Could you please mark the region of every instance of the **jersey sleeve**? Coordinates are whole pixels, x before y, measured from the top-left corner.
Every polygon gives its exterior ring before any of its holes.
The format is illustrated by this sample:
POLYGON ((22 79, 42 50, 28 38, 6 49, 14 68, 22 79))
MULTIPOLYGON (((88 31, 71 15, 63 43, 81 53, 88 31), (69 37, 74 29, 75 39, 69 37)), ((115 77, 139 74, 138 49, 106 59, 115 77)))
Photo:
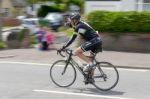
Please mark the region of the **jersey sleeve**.
POLYGON ((84 26, 82 25, 80 25, 75 28, 75 32, 81 34, 85 34, 86 32, 86 30, 84 26))
POLYGON ((77 35, 78 34, 74 33, 71 38, 64 46, 64 48, 68 47, 71 43, 72 45, 72 42, 76 39, 77 35))

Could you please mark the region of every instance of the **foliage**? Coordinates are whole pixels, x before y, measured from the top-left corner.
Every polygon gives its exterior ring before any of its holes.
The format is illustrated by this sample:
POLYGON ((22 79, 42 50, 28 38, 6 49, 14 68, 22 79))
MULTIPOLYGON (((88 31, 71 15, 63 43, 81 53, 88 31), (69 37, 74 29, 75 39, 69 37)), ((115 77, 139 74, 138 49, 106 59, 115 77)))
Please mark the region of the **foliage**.
POLYGON ((37 17, 44 17, 50 12, 63 12, 64 8, 64 6, 63 5, 55 6, 57 5, 51 6, 44 5, 42 6, 41 7, 38 11, 37 15, 39 16, 37 17))
POLYGON ((63 5, 63 10, 64 11, 68 10, 69 5, 71 4, 79 6, 81 9, 82 11, 84 7, 84 0, 26 0, 27 3, 31 5, 32 5, 39 2, 43 2, 48 1, 53 2, 56 4, 54 6, 59 8, 57 9, 61 8, 62 8, 62 7, 59 7, 63 5))
POLYGON ((31 44, 33 45, 38 43, 37 39, 35 35, 32 35, 31 38, 31 44))
POLYGON ((28 36, 29 36, 29 30, 27 29, 21 29, 23 30, 19 30, 21 31, 16 34, 18 34, 17 37, 18 41, 21 41, 19 42, 23 41, 24 38, 28 36))
POLYGON ((4 49, 8 47, 7 46, 5 43, 1 42, 0 43, 0 49, 4 49))
POLYGON ((64 31, 67 35, 69 37, 71 37, 73 35, 74 31, 72 28, 70 28, 64 31))
POLYGON ((42 26, 48 26, 49 28, 49 24, 48 20, 44 19, 40 19, 39 21, 39 25, 42 26))
POLYGON ((96 11, 94 12, 93 12, 88 15, 88 19, 87 19, 89 23, 90 24, 97 30, 99 30, 104 31, 109 29, 108 25, 109 27, 109 23, 110 25, 115 18, 116 14, 112 12, 104 11, 96 11))
POLYGON ((43 1, 41 2, 46 1, 52 1, 50 0, 25 0, 27 3, 32 5, 33 4, 38 3, 36 2, 40 2, 43 1))
POLYGON ((94 29, 99 31, 102 32, 117 33, 115 32, 120 33, 130 33, 128 32, 137 33, 150 33, 150 12, 137 12, 133 11, 125 12, 117 12, 101 11, 93 11, 95 12, 91 12, 88 16, 87 19, 89 23, 94 29))
POLYGON ((61 32, 64 33, 69 37, 71 37, 73 35, 74 31, 74 29, 73 28, 69 28, 65 26, 61 26, 63 27, 60 27, 58 31, 61 33, 61 32))

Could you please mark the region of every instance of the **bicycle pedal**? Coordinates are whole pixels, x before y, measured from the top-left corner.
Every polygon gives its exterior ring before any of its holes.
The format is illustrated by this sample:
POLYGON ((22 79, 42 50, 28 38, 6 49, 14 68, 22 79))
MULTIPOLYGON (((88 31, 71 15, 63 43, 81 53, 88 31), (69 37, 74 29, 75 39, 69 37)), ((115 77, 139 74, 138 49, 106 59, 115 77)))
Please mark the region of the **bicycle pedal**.
POLYGON ((83 68, 85 67, 78 67, 81 68, 79 69, 83 71, 83 68))
POLYGON ((86 85, 90 83, 86 80, 87 81, 83 81, 85 84, 86 85))
POLYGON ((89 82, 88 83, 88 78, 85 77, 83 82, 84 82, 86 86, 89 82))
POLYGON ((88 83, 94 83, 95 82, 93 78, 89 78, 91 79, 88 79, 88 83))

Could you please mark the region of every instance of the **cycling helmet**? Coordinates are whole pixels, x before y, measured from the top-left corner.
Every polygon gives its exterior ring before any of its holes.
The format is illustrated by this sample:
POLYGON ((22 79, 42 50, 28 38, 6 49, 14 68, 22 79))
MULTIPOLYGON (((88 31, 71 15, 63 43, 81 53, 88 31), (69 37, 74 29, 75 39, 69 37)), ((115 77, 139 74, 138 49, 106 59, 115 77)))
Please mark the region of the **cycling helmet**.
POLYGON ((70 17, 71 20, 75 19, 80 20, 80 16, 81 17, 79 13, 72 13, 70 17))

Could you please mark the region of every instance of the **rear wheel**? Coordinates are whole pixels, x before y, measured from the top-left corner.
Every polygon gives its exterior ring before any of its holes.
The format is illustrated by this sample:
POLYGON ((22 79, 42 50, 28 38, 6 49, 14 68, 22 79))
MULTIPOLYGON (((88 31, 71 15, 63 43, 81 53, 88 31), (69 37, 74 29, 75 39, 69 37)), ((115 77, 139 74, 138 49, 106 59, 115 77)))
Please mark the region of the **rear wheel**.
POLYGON ((61 60, 57 61, 51 66, 50 71, 50 76, 54 84, 55 84, 60 87, 66 87, 70 86, 75 82, 76 78, 76 71, 73 65, 70 63, 68 63, 68 65, 66 60, 61 60))
POLYGON ((119 74, 115 66, 110 63, 106 62, 98 62, 98 63, 95 70, 94 69, 94 73, 93 75, 94 81, 93 85, 100 90, 105 91, 107 91, 113 88, 117 85, 119 78, 119 74))

